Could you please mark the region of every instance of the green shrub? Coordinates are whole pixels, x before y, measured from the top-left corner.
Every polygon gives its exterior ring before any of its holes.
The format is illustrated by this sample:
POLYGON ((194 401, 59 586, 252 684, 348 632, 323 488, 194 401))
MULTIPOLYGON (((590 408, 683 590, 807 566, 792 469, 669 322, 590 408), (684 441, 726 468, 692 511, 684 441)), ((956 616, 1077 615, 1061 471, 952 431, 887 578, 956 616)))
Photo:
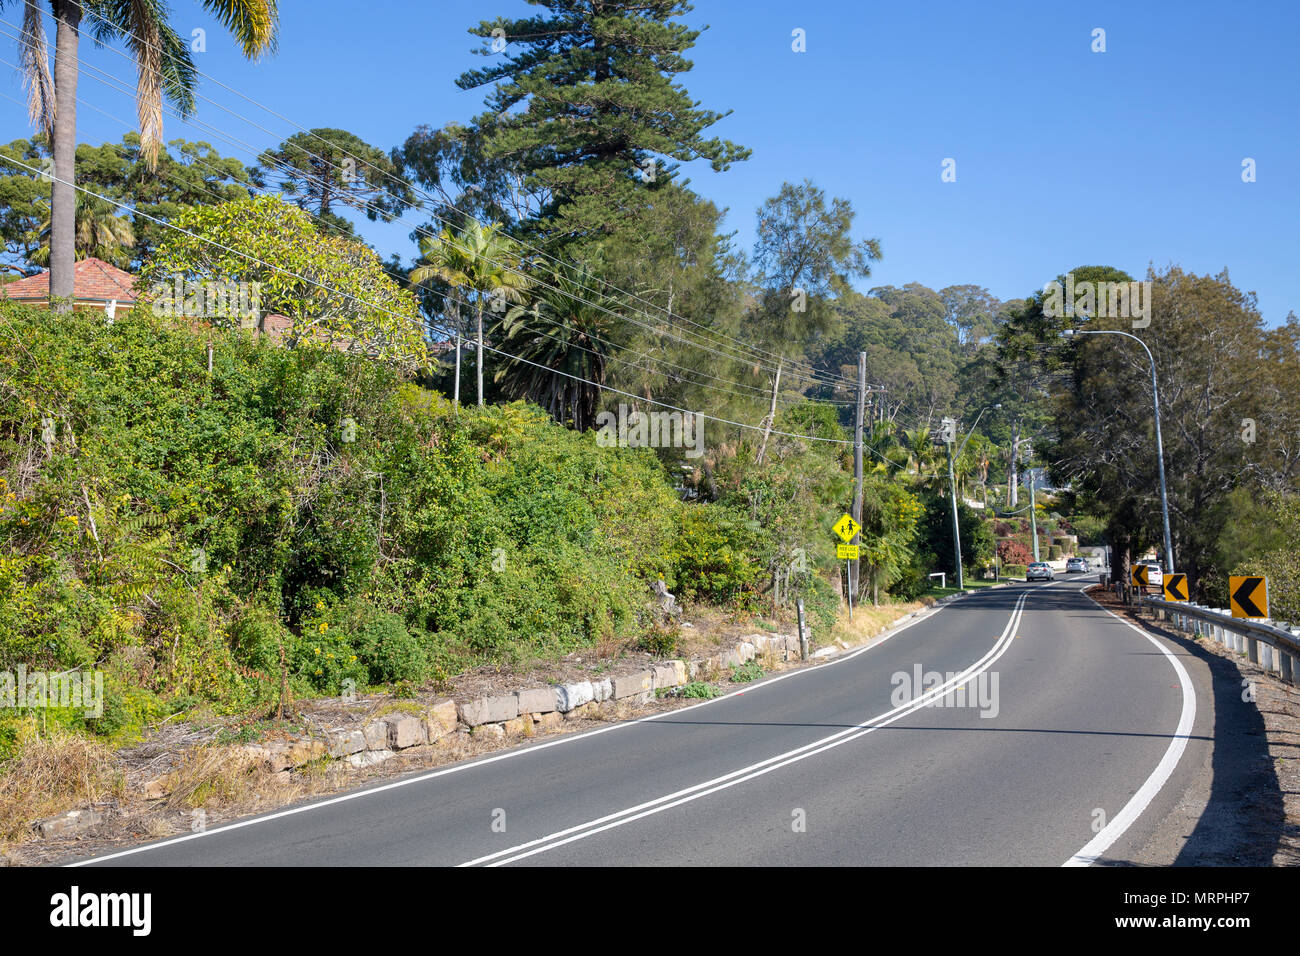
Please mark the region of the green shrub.
POLYGON ((294 639, 275 611, 263 605, 255 605, 244 610, 237 619, 233 621, 229 631, 232 651, 238 663, 245 667, 263 674, 268 678, 277 678, 280 668, 280 652, 282 648, 287 653, 294 645, 294 639))
POLYGON ((743 515, 719 507, 689 507, 682 510, 678 537, 670 551, 670 562, 681 598, 720 604, 732 603, 747 608, 755 606, 762 570, 755 559, 759 548, 758 532, 743 515))
POLYGON ((928 568, 933 564, 927 559, 929 555, 921 555, 920 558, 901 570, 897 579, 889 588, 889 593, 899 600, 906 602, 916 601, 931 587, 928 568))
POLYGON ((657 657, 666 658, 674 658, 678 652, 679 630, 675 624, 663 625, 655 622, 642 637, 638 645, 640 649, 657 657))
POLYGON ((752 660, 740 665, 733 665, 731 669, 730 682, 749 682, 764 676, 765 670, 759 662, 752 660))
POLYGON ((367 670, 369 684, 388 684, 398 682, 419 683, 429 676, 431 662, 427 646, 408 631, 402 619, 394 614, 362 604, 350 606, 336 618, 337 635, 349 645, 358 660, 367 670))
POLYGON ((142 736, 146 728, 168 716, 168 710, 158 698, 147 689, 125 683, 118 677, 110 673, 105 676, 102 716, 95 718, 85 718, 85 725, 91 733, 111 739, 118 743, 134 742, 142 736))
MULTIPOLYGON (((153 713, 208 700, 229 711, 278 695, 282 651, 295 692, 337 694, 347 679, 362 685, 442 680, 468 666, 567 652, 599 640, 639 638, 649 625, 650 584, 661 577, 681 598, 746 610, 755 607, 776 547, 775 528, 795 506, 790 493, 765 531, 743 506, 680 502, 653 450, 606 448, 524 403, 452 411, 448 400, 420 388, 387 366, 329 349, 287 348, 234 331, 174 326, 141 308, 109 327, 94 313, 57 314, 1 303, 7 334, 0 337, 0 596, 0 669, 18 663, 50 670, 110 661, 123 686, 151 694, 155 703, 126 690, 110 724, 125 733, 153 713), (47 417, 54 421, 53 453, 47 456, 42 435, 47 417)), ((813 617, 829 621, 834 589, 814 582, 805 591, 813 617)), ((781 467, 798 474, 796 456, 781 467)))
POLYGON ((841 602, 840 593, 836 586, 820 575, 812 575, 801 589, 800 594, 804 601, 807 626, 813 631, 819 628, 828 629, 835 624, 841 602))

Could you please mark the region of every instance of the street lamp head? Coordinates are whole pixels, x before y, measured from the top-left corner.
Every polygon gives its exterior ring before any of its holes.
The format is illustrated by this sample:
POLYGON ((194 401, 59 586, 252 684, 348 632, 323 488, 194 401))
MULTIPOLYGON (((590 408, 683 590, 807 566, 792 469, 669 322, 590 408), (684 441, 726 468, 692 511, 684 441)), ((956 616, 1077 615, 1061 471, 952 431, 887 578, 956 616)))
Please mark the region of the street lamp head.
POLYGON ((994 410, 999 410, 1003 407, 1001 403, 997 403, 992 406, 994 410))

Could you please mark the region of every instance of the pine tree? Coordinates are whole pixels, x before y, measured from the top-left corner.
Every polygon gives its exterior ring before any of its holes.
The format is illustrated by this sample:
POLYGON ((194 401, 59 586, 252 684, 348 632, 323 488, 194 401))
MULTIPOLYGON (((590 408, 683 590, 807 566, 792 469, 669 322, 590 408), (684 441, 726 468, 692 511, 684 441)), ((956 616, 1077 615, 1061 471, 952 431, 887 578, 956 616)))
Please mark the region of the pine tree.
POLYGON ((650 203, 652 194, 673 178, 678 163, 707 158, 716 172, 748 157, 749 151, 723 139, 703 137, 703 132, 728 114, 701 109, 674 77, 693 67, 683 55, 701 33, 671 19, 693 8, 683 0, 529 0, 549 13, 524 19, 501 18, 482 22, 470 32, 488 41, 482 55, 502 58, 500 64, 464 73, 456 82, 464 90, 495 84, 485 103, 490 111, 477 118, 488 156, 512 160, 524 174, 528 187, 546 196, 536 226, 540 234, 561 243, 605 236, 622 228, 650 203))

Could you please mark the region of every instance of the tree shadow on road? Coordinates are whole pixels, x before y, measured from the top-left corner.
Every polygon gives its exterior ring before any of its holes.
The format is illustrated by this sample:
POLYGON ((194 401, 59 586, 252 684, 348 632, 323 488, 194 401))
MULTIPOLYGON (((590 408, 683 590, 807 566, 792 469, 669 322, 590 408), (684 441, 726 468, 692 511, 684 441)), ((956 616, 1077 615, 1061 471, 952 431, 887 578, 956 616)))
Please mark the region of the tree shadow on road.
MULTIPOLYGON (((1210 671, 1213 697, 1213 739, 1210 792, 1196 823, 1171 865, 1177 866, 1271 866, 1286 825, 1282 791, 1270 752, 1264 718, 1255 702, 1243 698, 1243 676, 1236 664, 1193 639, 1158 622, 1144 620, 1145 627, 1178 647, 1182 656, 1199 659, 1210 671)), ((1124 861, 1102 858, 1098 865, 1131 865, 1124 861)))

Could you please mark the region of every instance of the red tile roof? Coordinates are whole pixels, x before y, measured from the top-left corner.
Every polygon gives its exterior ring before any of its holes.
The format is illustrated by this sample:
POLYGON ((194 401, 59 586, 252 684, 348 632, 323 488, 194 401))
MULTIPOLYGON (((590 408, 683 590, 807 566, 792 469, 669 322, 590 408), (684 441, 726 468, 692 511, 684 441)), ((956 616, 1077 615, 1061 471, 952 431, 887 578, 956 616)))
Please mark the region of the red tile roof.
MULTIPOLYGON (((79 301, 107 302, 116 299, 121 306, 133 304, 138 298, 134 290, 135 277, 97 258, 87 258, 76 262, 74 269, 74 300, 79 301)), ((34 301, 46 301, 49 295, 49 271, 0 286, 0 293, 13 300, 34 301)))

